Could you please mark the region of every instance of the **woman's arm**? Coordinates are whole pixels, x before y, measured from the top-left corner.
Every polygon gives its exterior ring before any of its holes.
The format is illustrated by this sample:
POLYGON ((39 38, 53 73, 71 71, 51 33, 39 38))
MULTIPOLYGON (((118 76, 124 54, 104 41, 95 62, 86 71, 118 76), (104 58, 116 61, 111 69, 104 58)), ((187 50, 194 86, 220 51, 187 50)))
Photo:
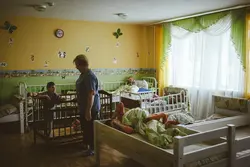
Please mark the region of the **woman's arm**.
POLYGON ((86 116, 87 117, 89 117, 85 119, 89 120, 87 121, 91 120, 91 110, 93 105, 94 99, 94 90, 93 90, 89 92, 87 100, 87 104, 86 113, 85 112, 86 116))
POLYGON ((90 74, 90 77, 89 75, 87 79, 86 77, 86 88, 88 93, 87 94, 87 103, 85 116, 86 120, 89 120, 87 121, 91 120, 91 111, 93 106, 94 100, 94 96, 96 92, 95 91, 96 83, 96 79, 92 76, 90 74))

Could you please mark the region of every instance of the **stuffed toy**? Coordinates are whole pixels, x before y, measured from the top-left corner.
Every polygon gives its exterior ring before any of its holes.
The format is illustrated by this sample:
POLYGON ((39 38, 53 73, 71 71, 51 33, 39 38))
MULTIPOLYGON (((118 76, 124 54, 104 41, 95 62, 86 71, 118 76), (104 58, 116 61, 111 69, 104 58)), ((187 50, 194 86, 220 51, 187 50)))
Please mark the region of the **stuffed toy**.
POLYGON ((77 119, 75 119, 72 123, 72 129, 73 127, 74 131, 77 131, 81 130, 81 125, 79 120, 77 119))

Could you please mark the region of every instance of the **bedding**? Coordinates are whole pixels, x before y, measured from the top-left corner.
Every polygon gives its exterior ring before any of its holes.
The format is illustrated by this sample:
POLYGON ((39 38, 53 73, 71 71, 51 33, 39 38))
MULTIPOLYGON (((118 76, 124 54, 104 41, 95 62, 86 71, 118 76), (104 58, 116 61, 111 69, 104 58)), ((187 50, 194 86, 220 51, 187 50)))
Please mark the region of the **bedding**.
POLYGON ((3 117, 0 118, 0 123, 4 123, 15 122, 20 120, 20 116, 19 113, 17 114, 13 114, 7 115, 3 117))
POLYGON ((169 115, 167 120, 170 121, 175 121, 179 123, 180 124, 185 125, 194 123, 195 121, 194 117, 189 113, 187 112, 177 112, 179 113, 174 113, 169 115))
POLYGON ((151 90, 144 88, 139 88, 138 92, 146 92, 151 91, 151 90))
POLYGON ((13 114, 19 113, 18 112, 17 106, 16 108, 15 106, 11 104, 7 104, 0 107, 0 118, 1 118, 8 115, 13 114))
POLYGON ((134 83, 137 87, 146 89, 150 88, 148 86, 148 83, 144 80, 135 80, 134 83))
POLYGON ((156 120, 151 120, 147 122, 144 121, 148 119, 146 119, 149 115, 148 111, 139 108, 135 108, 128 111, 124 114, 122 118, 122 122, 124 125, 131 126, 135 131, 146 139, 152 144, 159 147, 164 148, 172 147, 169 145, 173 143, 173 138, 176 136, 184 136, 187 134, 186 133, 177 128, 171 128, 173 127, 166 128, 164 123, 161 122, 156 120))
POLYGON ((114 95, 119 96, 122 91, 126 91, 134 93, 138 92, 139 88, 137 86, 133 85, 131 86, 127 85, 123 85, 121 86, 117 89, 113 91, 106 91, 109 93, 114 95))

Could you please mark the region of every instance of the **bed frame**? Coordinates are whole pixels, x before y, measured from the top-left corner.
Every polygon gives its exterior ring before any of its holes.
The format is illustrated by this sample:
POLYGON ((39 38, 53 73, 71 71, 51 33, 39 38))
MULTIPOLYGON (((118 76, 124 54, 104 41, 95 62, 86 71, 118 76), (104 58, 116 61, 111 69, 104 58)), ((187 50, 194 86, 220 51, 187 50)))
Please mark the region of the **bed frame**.
MULTIPOLYGON (((34 131, 34 143, 36 143, 36 140, 38 136, 45 140, 47 142, 58 140, 61 140, 61 142, 69 142, 74 140, 81 139, 82 135, 82 134, 81 130, 73 130, 72 126, 72 122, 80 117, 77 106, 76 102, 71 101, 73 102, 68 101, 62 102, 51 109, 44 108, 44 105, 43 100, 38 99, 34 99, 34 103, 33 118, 34 121, 32 126, 34 131)), ((71 96, 72 101, 74 99, 76 95, 72 94, 73 95, 68 95, 66 96, 71 96)), ((61 98, 66 98, 65 96, 61 96, 61 98)))
MULTIPOLYGON (((73 142, 82 141, 83 133, 81 129, 74 130, 72 127, 72 122, 76 120, 76 119, 80 119, 79 111, 77 105, 76 98, 76 94, 67 94, 63 95, 59 95, 63 98, 67 100, 62 102, 58 105, 55 105, 52 109, 48 109, 44 108, 44 104, 42 100, 38 99, 34 99, 34 111, 33 118, 34 122, 33 122, 32 126, 34 130, 34 143, 36 143, 37 137, 39 137, 50 143, 66 143, 73 142)), ((113 113, 109 111, 112 106, 112 100, 111 95, 107 94, 103 91, 99 91, 100 99, 101 104, 100 119, 110 119, 113 113)))
MULTIPOLYGON (((144 95, 144 96, 140 94, 135 93, 123 92, 121 94, 121 101, 124 105, 124 107, 130 109, 139 107, 145 109, 149 111, 149 113, 166 112, 178 111, 178 110, 182 111, 186 111, 188 107, 188 103, 187 96, 185 93, 185 91, 180 91, 180 93, 172 94, 165 96, 160 97, 156 97, 144 95)), ((153 93, 155 92, 150 92, 153 93)))
MULTIPOLYGON (((124 154, 130 157, 136 161, 146 166, 151 166, 188 167, 192 167, 193 163, 201 163, 206 161, 208 157, 211 158, 215 154, 220 156, 220 158, 214 161, 199 166, 208 167, 236 167, 236 165, 242 167, 248 167, 250 162, 250 133, 245 132, 250 130, 250 112, 242 113, 242 111, 234 111, 216 107, 215 105, 214 110, 215 113, 225 113, 230 117, 186 125, 181 125, 177 126, 196 132, 193 134, 189 134, 188 136, 180 137, 179 136, 175 137, 173 149, 162 149, 149 143, 138 134, 129 135, 106 125, 104 121, 95 121, 95 149, 96 153, 95 157, 97 166, 100 166, 100 150, 101 144, 106 144, 124 154), (240 129, 248 126, 248 130, 242 131, 247 137, 239 137, 240 129), (198 143, 206 143, 206 146, 199 147, 198 143)), ((249 101, 247 101, 247 107, 249 111, 249 101)), ((193 165, 197 167, 197 164, 193 165)))
MULTIPOLYGON (((232 125, 227 125, 229 126, 202 133, 198 133, 193 134, 183 137, 175 137, 174 142, 174 149, 162 149, 153 145, 152 145, 145 140, 141 138, 126 134, 113 128, 106 125, 102 122, 98 121, 95 121, 95 155, 96 165, 100 167, 100 148, 101 144, 106 144, 120 152, 126 155, 145 166, 152 167, 152 166, 179 167, 183 167, 183 165, 195 161, 201 160, 212 155, 217 154, 228 152, 228 157, 225 161, 223 158, 222 162, 226 164, 230 164, 234 161, 235 157, 235 147, 234 143, 235 131, 235 127, 232 125), (193 149, 184 148, 185 146, 192 145, 206 141, 214 139, 218 139, 223 136, 227 136, 227 140, 212 144, 205 148, 199 149, 193 149), (125 141, 127 142, 120 142, 125 141)), ((216 166, 220 166, 222 161, 218 161, 216 166)))
POLYGON ((199 131, 206 131, 225 126, 228 124, 233 124, 237 127, 247 125, 250 121, 250 101, 246 99, 240 98, 236 98, 220 96, 213 95, 212 97, 213 101, 212 100, 213 110, 213 114, 219 114, 227 117, 224 118, 200 122, 188 125, 185 126, 199 131), (245 105, 243 108, 231 107, 229 107, 234 105, 238 106, 237 102, 238 103, 242 103, 243 101, 245 105), (223 102, 229 100, 225 106, 222 106, 217 103, 220 98, 223 102))
MULTIPOLYGON (((115 90, 121 86, 124 85, 128 84, 124 81, 107 82, 104 82, 100 81, 100 89, 106 91, 106 92, 115 90)), ((157 84, 158 84, 156 79, 153 77, 142 77, 141 80, 143 80, 147 81, 147 82, 151 87, 152 91, 156 93, 156 95, 158 90, 157 88, 157 84)), ((120 95, 112 95, 112 101, 115 102, 120 102, 120 95)), ((145 93, 140 93, 143 94, 147 93, 147 92, 143 92, 145 93)), ((149 93, 151 92, 148 92, 148 94, 149 93)))
MULTIPOLYGON (((19 96, 21 96, 22 100, 21 102, 20 100, 20 117, 21 133, 24 133, 25 131, 29 130, 29 125, 32 124, 34 120, 33 119, 34 115, 33 114, 34 107, 33 100, 32 98, 27 96, 28 93, 31 92, 37 92, 46 91, 46 85, 27 85, 26 83, 22 82, 20 82, 18 86, 19 88, 19 96)), ((56 85, 57 89, 57 92, 63 95, 66 94, 67 94, 68 91, 75 91, 75 83, 70 83, 68 84, 58 84, 56 85)), ((39 118, 39 113, 38 116, 39 118)))
MULTIPOLYGON (((102 144, 106 144, 131 158, 145 166, 152 167, 150 166, 181 167, 193 167, 191 163, 206 161, 207 158, 216 155, 221 157, 216 160, 202 165, 201 166, 207 167, 236 167, 236 165, 242 167, 248 167, 250 160, 250 136, 242 138, 236 138, 237 131, 236 127, 245 126, 249 126, 249 117, 244 118, 239 115, 238 119, 224 121, 216 125, 210 123, 206 125, 207 129, 213 129, 201 131, 202 128, 205 128, 205 124, 200 130, 195 130, 188 127, 183 127, 197 133, 189 134, 188 136, 180 137, 179 136, 175 137, 173 149, 164 149, 154 146, 138 135, 131 135, 124 133, 109 126, 104 123, 106 121, 95 121, 95 155, 96 165, 100 167, 100 148, 102 144), (206 147, 205 145, 201 147, 199 143, 206 143, 206 147), (230 124, 222 126, 230 122, 237 125, 230 124)), ((197 167, 197 164, 193 165, 197 167)))

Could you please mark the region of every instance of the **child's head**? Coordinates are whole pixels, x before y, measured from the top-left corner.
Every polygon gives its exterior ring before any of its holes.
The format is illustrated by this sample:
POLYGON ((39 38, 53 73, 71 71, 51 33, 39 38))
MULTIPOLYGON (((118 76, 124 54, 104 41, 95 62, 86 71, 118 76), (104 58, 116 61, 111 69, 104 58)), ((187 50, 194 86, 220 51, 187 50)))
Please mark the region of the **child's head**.
POLYGON ((55 83, 53 82, 48 82, 47 85, 47 91, 51 93, 54 93, 56 90, 55 83))
POLYGON ((127 84, 130 85, 134 85, 135 83, 135 81, 133 77, 132 76, 127 79, 127 84))

